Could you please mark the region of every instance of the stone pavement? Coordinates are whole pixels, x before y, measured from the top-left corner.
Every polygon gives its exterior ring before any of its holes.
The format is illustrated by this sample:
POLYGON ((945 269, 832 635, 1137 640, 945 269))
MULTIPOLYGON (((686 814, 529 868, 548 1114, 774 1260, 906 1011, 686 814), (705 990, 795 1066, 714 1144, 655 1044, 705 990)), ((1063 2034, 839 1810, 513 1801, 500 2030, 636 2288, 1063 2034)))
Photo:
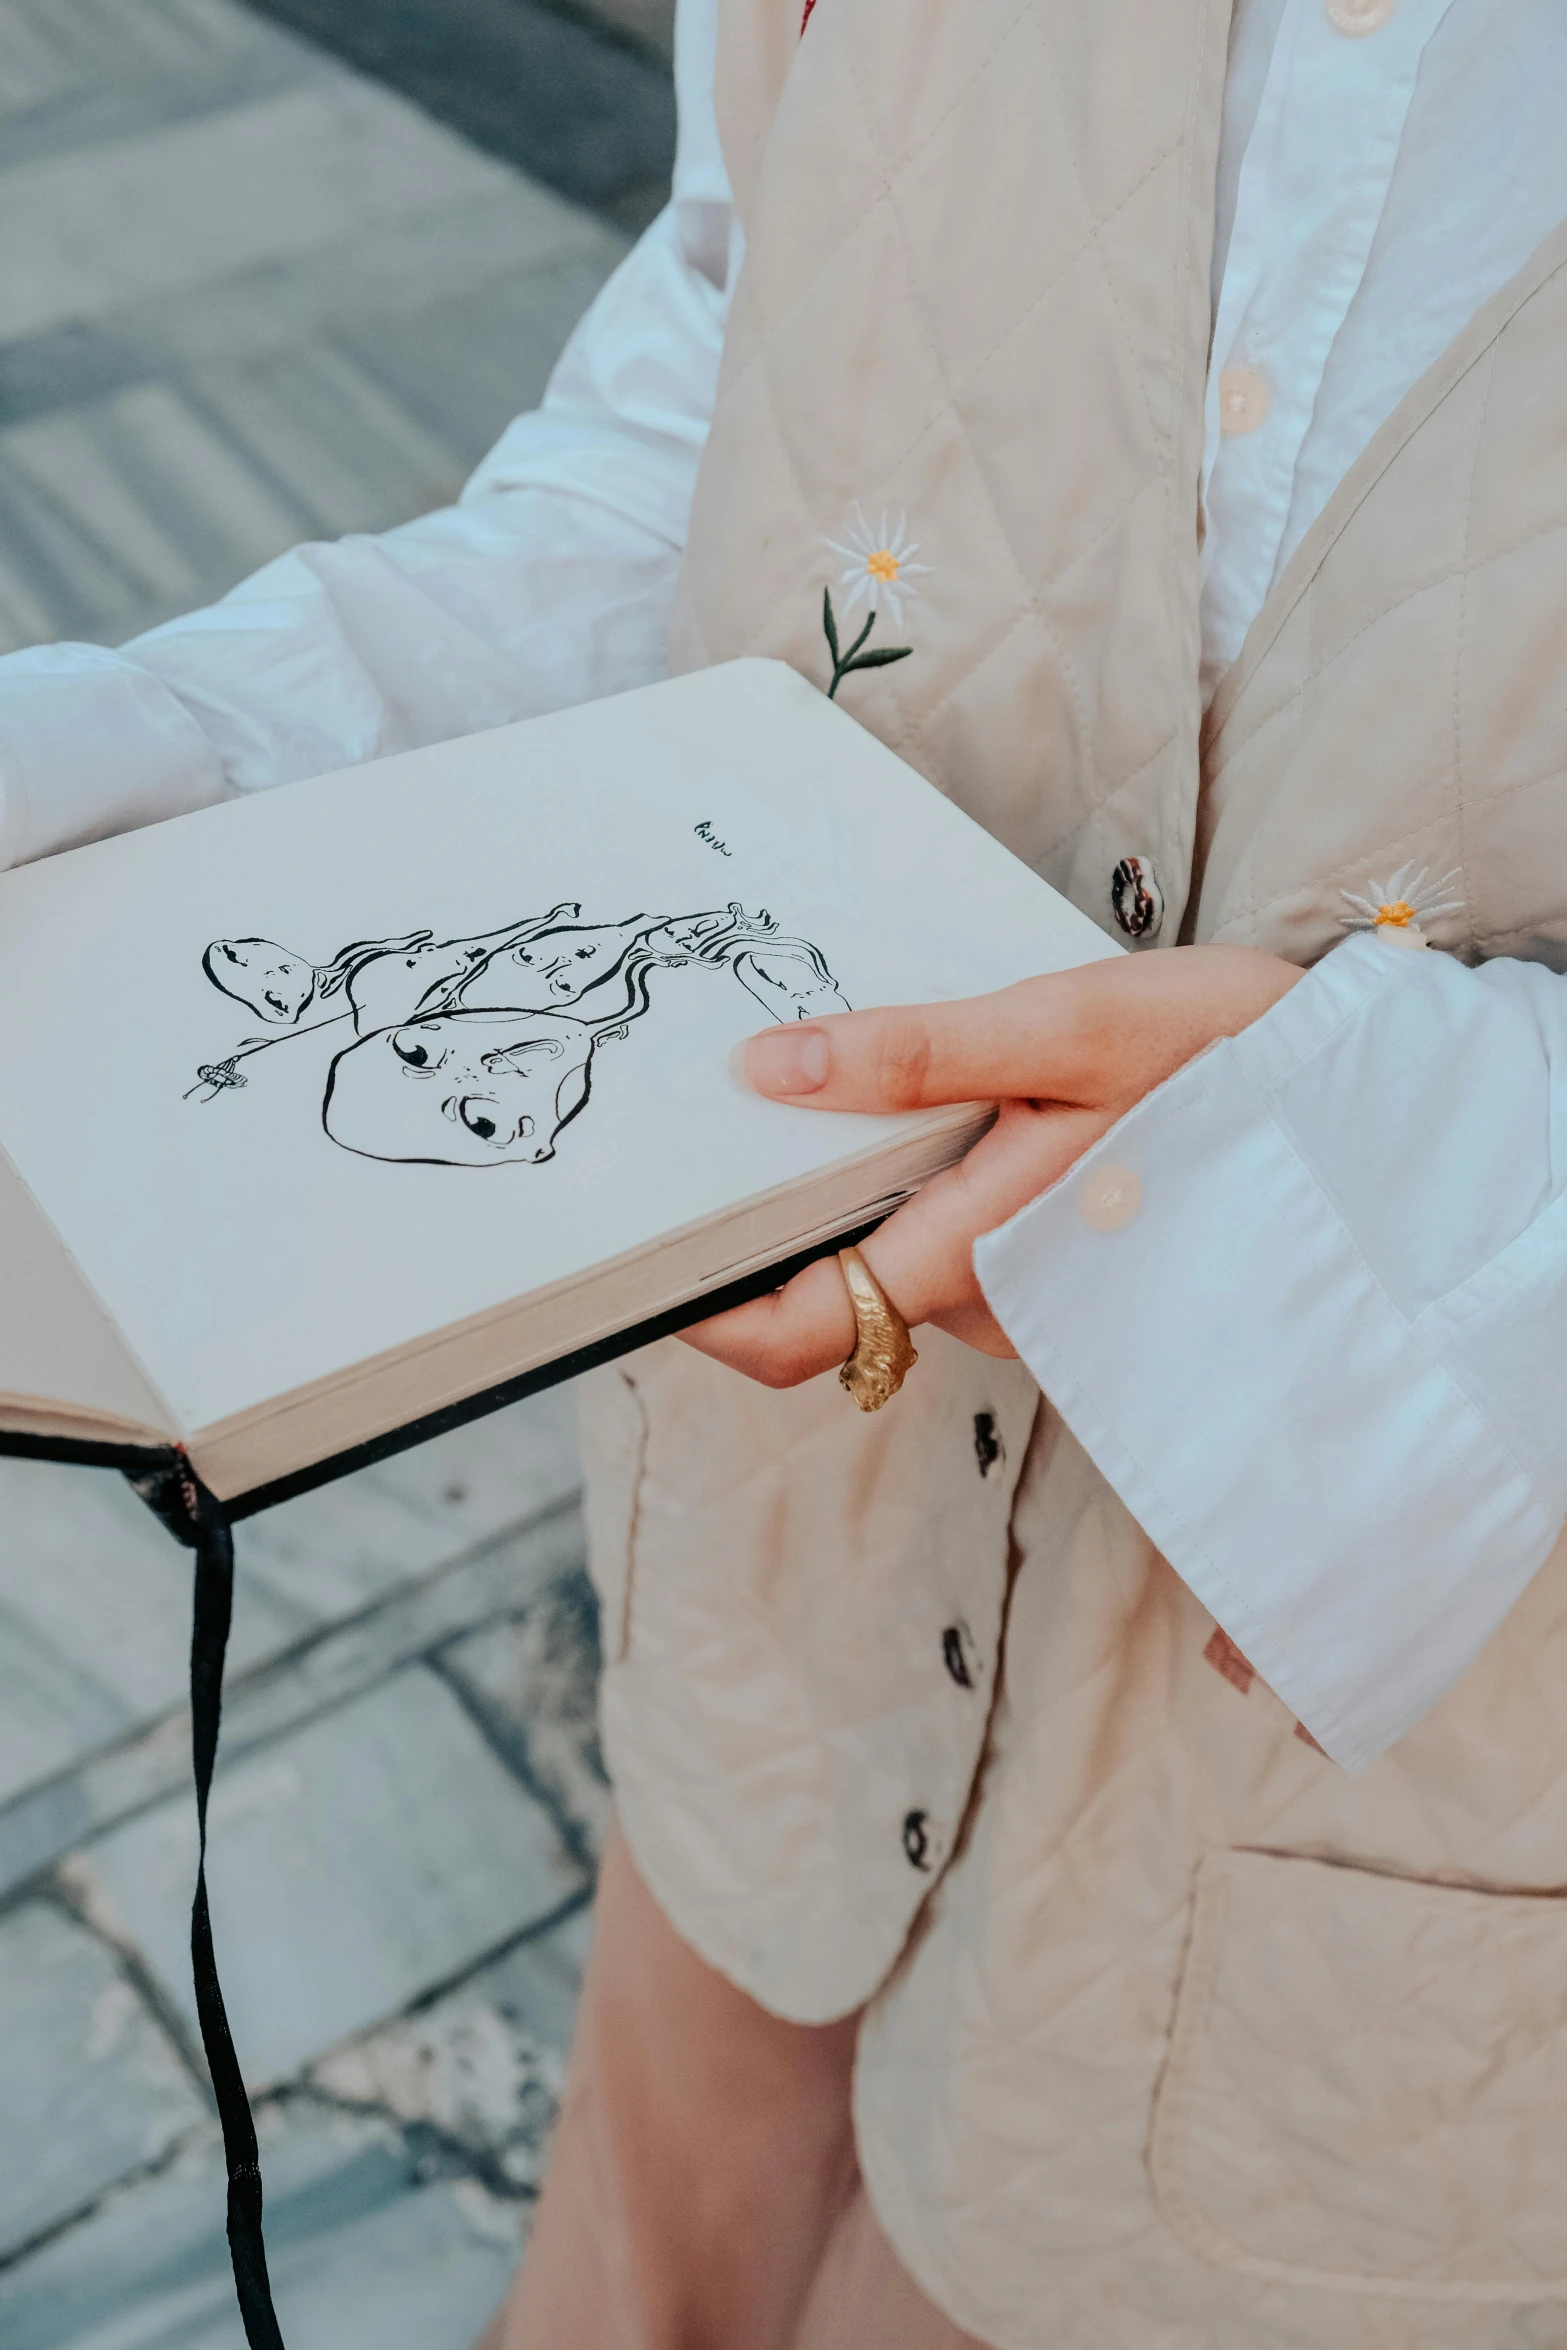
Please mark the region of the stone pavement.
MULTIPOLYGON (((564 337, 626 245, 625 229, 561 198, 327 54, 230 0, 5 0, 0 22, 0 650, 65 636, 116 642, 215 594, 301 538, 383 528, 446 502, 513 413, 536 402, 564 337)), ((645 216, 654 148, 643 136, 625 186, 604 163, 604 112, 615 90, 594 88, 581 108, 557 107, 599 158, 576 175, 645 216)), ((315 0, 315 17, 401 21, 404 0, 315 0)), ((462 113, 462 83, 444 93, 462 113)))
POLYGON ((563 195, 637 230, 664 202, 673 154, 675 115, 672 82, 673 0, 592 0, 591 13, 570 0, 248 0, 250 4, 412 99, 487 152, 501 157, 563 195))
MULTIPOLYGON (((657 194, 666 0, 604 0, 643 46, 608 64, 578 9, 556 47, 536 0, 440 0, 466 30, 417 110, 407 99, 432 1, 3 0, 0 55, 0 649, 72 634, 112 642, 212 594, 301 537, 383 527, 447 499, 510 415, 536 398, 561 341, 657 194), (482 151, 448 126, 495 124, 495 61, 516 53, 565 73, 543 171, 599 203, 593 213, 517 171, 498 135, 482 151), (379 39, 393 89, 348 71, 342 53, 374 68, 379 39), (604 131, 629 106, 623 151, 604 131)), ((288 2350, 466 2350, 506 2286, 547 2145, 585 1947, 605 1796, 594 1731, 595 1622, 582 1559, 569 1394, 545 1395, 242 1527, 237 1609, 213 1826, 212 1911, 237 2042, 259 2106, 273 2276, 288 2350)), ((0 2342, 6 2350, 242 2350, 224 2244, 222 2163, 189 1990, 188 1919, 195 1846, 186 1709, 190 1561, 114 1475, 0 1460, 0 2342)))
MULTIPOLYGON (((595 1609, 582 1567, 569 1392, 556 1392, 495 1416, 239 1528, 236 1623, 220 1767, 211 1809, 213 1922, 236 2040, 258 2104, 275 2290, 289 2350, 465 2350, 504 2288, 547 2146, 589 1924, 593 1863, 607 1804, 595 1740, 595 1609)), ((0 2343, 26 2350, 241 2350, 224 2245, 222 2166, 189 1985, 188 1910, 196 1856, 184 1680, 190 1562, 120 1480, 107 1473, 4 1460, 0 1481, 0 2343)))

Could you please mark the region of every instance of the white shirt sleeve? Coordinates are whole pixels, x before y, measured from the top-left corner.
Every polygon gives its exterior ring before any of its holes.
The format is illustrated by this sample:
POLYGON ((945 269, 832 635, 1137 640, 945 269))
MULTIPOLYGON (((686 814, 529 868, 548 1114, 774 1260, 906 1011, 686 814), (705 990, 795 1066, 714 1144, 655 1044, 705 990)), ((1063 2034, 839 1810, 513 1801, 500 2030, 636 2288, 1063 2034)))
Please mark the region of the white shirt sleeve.
POLYGON ((218 800, 230 792, 268 787, 646 683, 664 674, 670 608, 698 461, 707 435, 738 244, 712 109, 716 0, 681 0, 676 75, 682 121, 672 200, 607 284, 566 347, 539 411, 517 418, 454 506, 378 536, 303 546, 269 564, 212 607, 153 630, 117 651, 82 645, 45 646, 0 659, 0 868, 218 800))
POLYGON ((1152 1540, 1328 1754, 1354 1770, 1396 1739, 1465 1671, 1554 1545, 1567 1518, 1567 981, 1536 965, 1500 960, 1478 969, 1366 935, 1335 950, 1248 1032, 1212 1048, 1133 1110, 1065 1179, 975 1248, 976 1269, 991 1307, 1052 1402, 1152 1540))

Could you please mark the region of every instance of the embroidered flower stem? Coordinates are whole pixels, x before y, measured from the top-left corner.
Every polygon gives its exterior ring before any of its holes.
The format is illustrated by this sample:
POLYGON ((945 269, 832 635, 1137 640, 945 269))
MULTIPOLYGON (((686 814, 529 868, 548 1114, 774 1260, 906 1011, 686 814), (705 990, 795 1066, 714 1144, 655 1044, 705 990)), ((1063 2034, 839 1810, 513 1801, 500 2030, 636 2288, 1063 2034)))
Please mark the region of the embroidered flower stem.
POLYGON ((838 631, 829 588, 824 588, 823 607, 823 628, 833 665, 833 676, 828 692, 828 699, 834 699, 844 678, 854 671, 886 666, 911 656, 913 647, 883 647, 864 650, 875 625, 877 613, 872 609, 863 627, 846 652, 841 653, 838 631))

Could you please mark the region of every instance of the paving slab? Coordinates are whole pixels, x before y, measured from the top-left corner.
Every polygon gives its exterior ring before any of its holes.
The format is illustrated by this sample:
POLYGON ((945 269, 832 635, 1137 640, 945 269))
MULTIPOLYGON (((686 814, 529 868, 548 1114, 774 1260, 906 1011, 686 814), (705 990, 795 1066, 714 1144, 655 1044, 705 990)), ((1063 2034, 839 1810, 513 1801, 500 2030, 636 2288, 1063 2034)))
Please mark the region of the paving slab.
MULTIPOLYGON (((34 1860, 10 1854, 6 1807, 25 1789, 45 1783, 184 1705, 191 1601, 189 1558, 117 1474, 0 1458, 0 1891, 110 1816, 101 1786, 81 1805, 67 1789, 51 1807, 56 1822, 34 1860)), ((571 1394, 553 1390, 244 1524, 237 1532, 236 1614, 229 1661, 230 1683, 329 1624, 360 1611, 502 1532, 540 1519, 574 1494, 579 1480, 571 1394)), ((154 1780, 127 1791, 128 1803, 158 1792, 189 1768, 183 1714, 171 1740, 158 1738, 154 1780)), ((447 1634, 453 1620, 436 1609, 426 1637, 447 1634)), ((404 1642, 385 1651, 382 1670, 412 1653, 404 1642)), ((369 1666, 339 1692, 364 1684, 369 1666)), ((532 1588, 520 1563, 517 1590, 532 1588)))
POLYGON ((539 2046, 563 2060, 569 2057, 588 1954, 592 1948, 592 1908, 586 1904, 540 1934, 532 1934, 469 1976, 462 1989, 485 1999, 539 2046))
MULTIPOLYGON (((270 2270, 282 2330, 291 2350, 468 2350, 502 2296, 520 2250, 524 2206, 489 2195, 477 2181, 444 2165, 418 2132, 328 2109, 305 2098, 259 2116, 270 2270)), ((229 2273, 220 2149, 209 2134, 155 2179, 107 2201, 91 2219, 0 2278, 0 2339, 12 2350, 245 2350, 229 2273)))
POLYGON ((433 299, 417 312, 397 307, 338 332, 337 346, 358 368, 397 399, 405 413, 422 420, 462 451, 461 478, 465 480, 475 454, 487 450, 514 416, 539 404, 560 351, 620 254, 597 243, 590 251, 566 254, 549 264, 496 274, 480 286, 433 299), (463 353, 460 370, 450 364, 454 349, 463 353))
POLYGON ((524 1781, 537 1786, 563 1818, 572 1840, 588 1859, 597 1854, 608 1822, 610 1796, 598 1738, 597 1691, 600 1663, 597 1601, 585 1570, 578 1567, 560 1577, 506 1619, 469 1631, 436 1651, 439 1666, 462 1691, 496 1745, 511 1759, 524 1781))
MULTIPOLYGON (((448 1981, 582 1893, 586 1879, 546 1811, 499 1762, 449 1688, 433 1674, 417 1666, 221 1771, 212 1796, 209 1876, 215 1938, 234 2034, 247 2077, 257 2087, 286 2078, 336 2044, 448 1981)), ((180 1796, 129 1820, 68 1863, 71 1888, 93 1919, 141 1953, 164 1995, 195 2031, 186 1923, 196 1858, 193 1804, 180 1796)))
POLYGON ((114 1691, 93 1673, 77 1666, 23 1616, 0 1602, 0 1801, 62 1768, 78 1756, 114 1738, 132 1719, 114 1691))
POLYGON ((591 1910, 585 1906, 558 1924, 526 1939, 446 1995, 328 2054, 309 2074, 309 2086, 352 2107, 389 2112, 405 2125, 424 2125, 467 2156, 502 2196, 537 2193, 547 2165, 591 1932, 591 1910))
POLYGON ((328 69, 320 54, 225 0, 9 0, 0 15, 0 106, 6 160, 14 164, 156 130, 235 103, 325 77, 328 69))
POLYGON ((0 1918, 0 2238, 0 2259, 91 2203, 115 2182, 163 2158, 182 2136, 205 2121, 208 2108, 175 2046, 111 1951, 59 1907, 35 1900, 0 1918))
POLYGON ((666 58, 673 22, 668 0, 614 0, 606 9, 543 5, 537 0, 395 0, 395 5, 344 5, 344 0, 253 0, 263 12, 403 92, 475 144, 580 202, 640 227, 666 198, 676 139, 674 95, 666 58))
MULTIPOLYGON (((191 1560, 116 1473, 0 1458, 0 1802, 180 1701, 187 1683, 191 1593, 191 1560)), ((243 1577, 237 1596, 231 1654, 236 1672, 297 1639, 313 1622, 284 1592, 243 1577)))
MULTIPOLYGON (((545 191, 519 179, 485 193, 382 224, 286 260, 269 259, 231 270, 220 282, 139 301, 37 333, 0 341, 0 425, 91 403, 134 384, 179 372, 263 358, 316 337, 350 334, 381 319, 396 320, 495 284, 495 313, 511 325, 513 350, 530 348, 528 305, 535 277, 549 292, 547 274, 559 268, 589 268, 597 281, 625 250, 622 236, 545 191)), ((460 347, 445 360, 451 378, 467 375, 460 347)))
POLYGON ((7 334, 18 336, 226 276, 238 267, 310 252, 362 231, 511 184, 504 167, 483 156, 389 92, 347 75, 337 75, 169 128, 14 165, 0 176, 7 221, 5 266, 7 334))
POLYGON ((504 273, 478 289, 345 327, 340 333, 271 349, 250 380, 233 364, 149 380, 139 355, 102 344, 85 358, 88 389, 96 373, 117 387, 83 401, 79 387, 46 411, 42 394, 74 374, 77 331, 0 353, 0 411, 9 397, 21 420, 0 430, 0 650, 57 636, 116 643, 223 593, 239 579, 298 543, 351 530, 378 531, 454 500, 473 466, 518 411, 536 403, 566 336, 615 258, 591 251, 528 271, 504 273))
POLYGON ((475 1546, 545 1514, 577 1492, 580 1480, 572 1389, 547 1391, 243 1523, 237 1532, 237 1557, 245 1575, 290 1608, 327 1622, 351 1613, 475 1546))
MULTIPOLYGON (((0 555, 0 650, 66 636, 115 644, 213 597, 300 540, 384 529, 450 499, 513 414, 536 402, 564 338, 626 246, 624 232, 473 147, 426 111, 230 0, 9 0, 0 17, 0 555)), ((604 42, 556 17, 548 40, 604 42)), ((621 66, 664 80, 649 59, 610 49, 621 66)), ((397 11, 372 1, 341 13, 378 21, 397 11)), ((572 108, 545 100, 557 132, 572 108)), ((591 138, 614 137, 595 115, 591 138)))
POLYGON ((546 1930, 526 1939, 470 1977, 465 1988, 484 1997, 543 2048, 563 2059, 569 2052, 583 1977, 591 1947, 594 1919, 592 1908, 586 1905, 546 1930))
POLYGON ((674 51, 674 0, 594 0, 592 13, 612 24, 672 67, 674 51))
MULTIPOLYGON (((224 1755, 230 1763, 254 1746, 266 1743, 358 1695, 464 1630, 508 1614, 558 1576, 580 1566, 584 1552, 580 1516, 573 1497, 523 1524, 334 1624, 328 1624, 276 1656, 228 1677, 224 1708, 224 1755)), ((0 1805, 0 1896, 10 1892, 126 1817, 191 1784, 189 1710, 182 1704, 145 1729, 72 1761, 59 1775, 30 1785, 0 1805)))

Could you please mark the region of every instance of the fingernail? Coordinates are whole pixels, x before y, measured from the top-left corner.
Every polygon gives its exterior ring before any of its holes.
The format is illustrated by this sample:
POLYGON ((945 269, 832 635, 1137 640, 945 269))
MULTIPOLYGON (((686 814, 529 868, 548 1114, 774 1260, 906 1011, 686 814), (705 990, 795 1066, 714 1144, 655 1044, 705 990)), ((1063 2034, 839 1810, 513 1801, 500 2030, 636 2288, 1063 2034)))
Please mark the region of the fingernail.
POLYGON ((765 1096, 794 1096, 821 1089, 828 1075, 829 1054, 827 1040, 819 1029, 803 1025, 777 1029, 743 1040, 730 1056, 730 1072, 737 1082, 765 1096))

